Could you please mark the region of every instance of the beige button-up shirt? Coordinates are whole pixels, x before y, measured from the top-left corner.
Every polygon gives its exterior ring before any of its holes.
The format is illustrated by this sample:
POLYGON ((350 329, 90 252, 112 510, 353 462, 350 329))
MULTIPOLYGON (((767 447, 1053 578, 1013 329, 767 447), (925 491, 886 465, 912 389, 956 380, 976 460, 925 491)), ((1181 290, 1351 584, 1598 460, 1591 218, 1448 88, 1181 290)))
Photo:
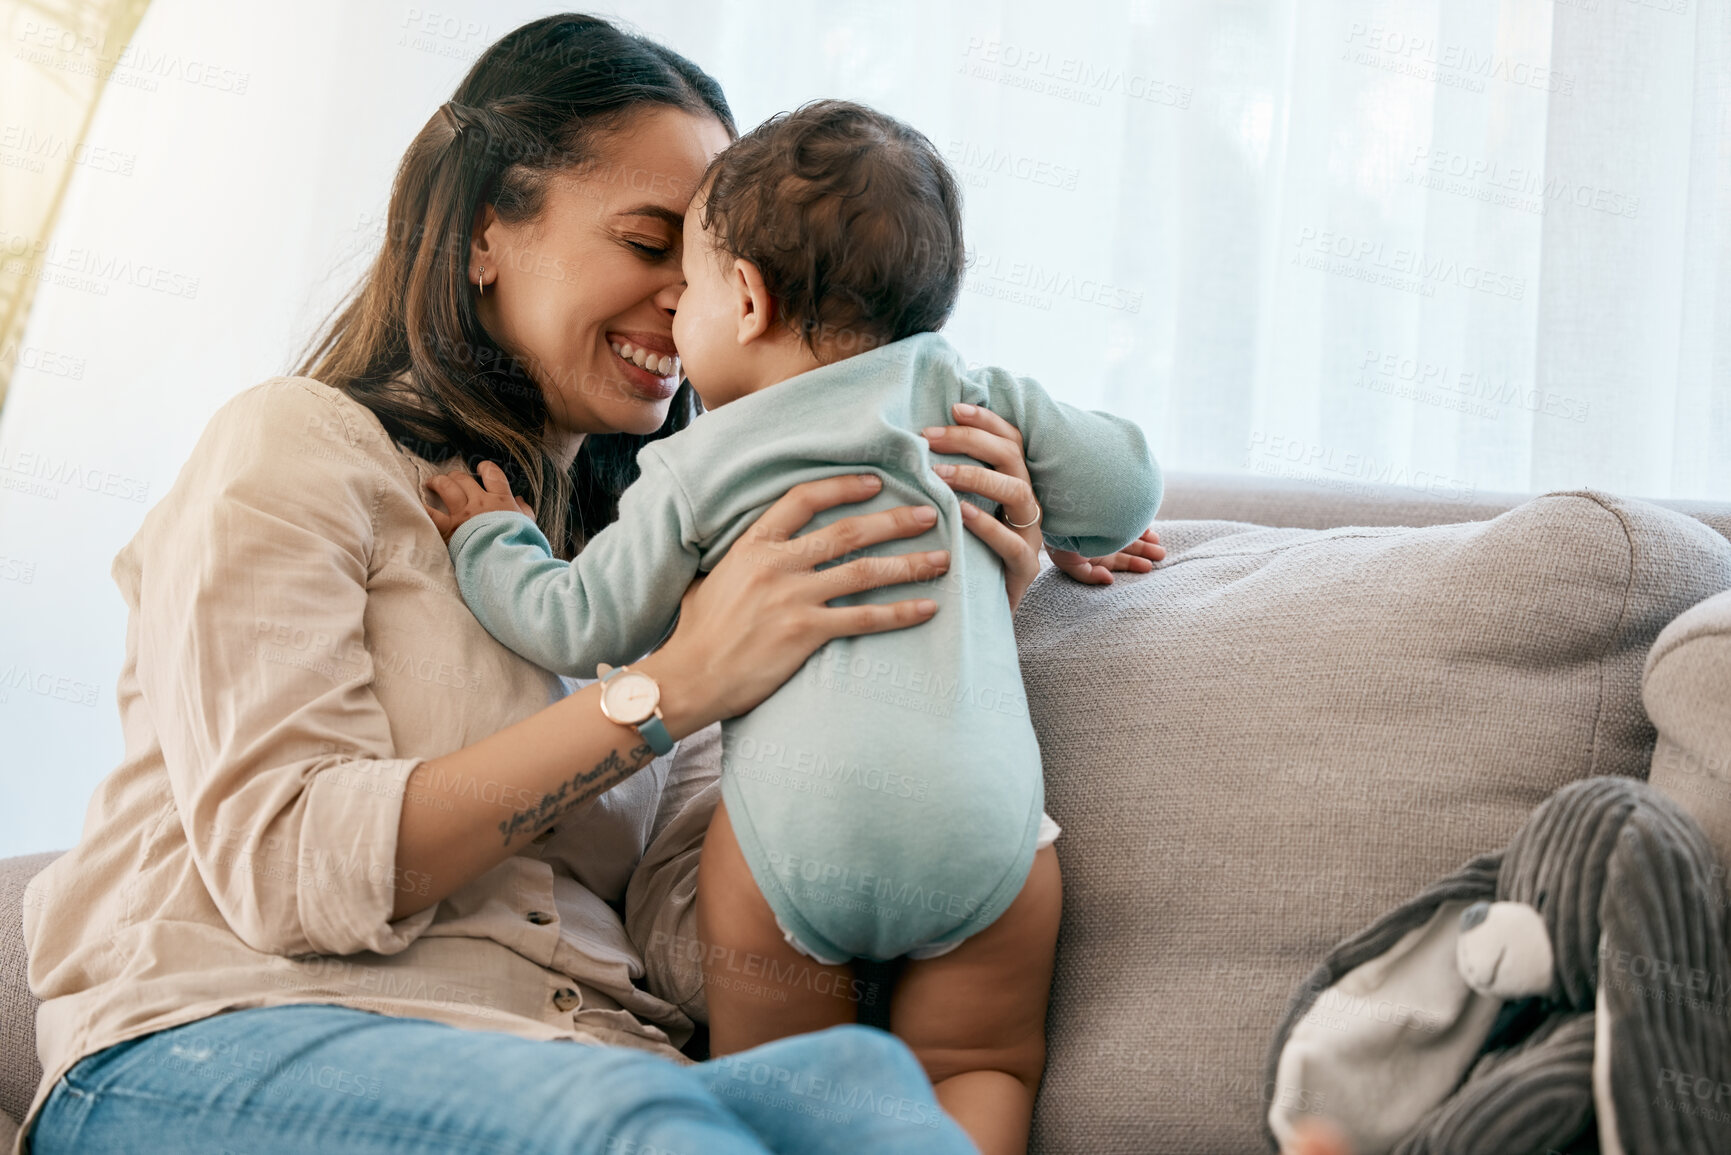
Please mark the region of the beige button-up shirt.
MULTIPOLYGON (((308 378, 276 378, 241 392, 215 413, 176 480, 111 566, 128 608, 125 662, 117 685, 126 754, 91 797, 79 845, 36 878, 25 895, 24 926, 44 1077, 25 1121, 27 1128, 55 1083, 76 1060, 114 1043, 234 1008, 325 1002, 527 1037, 637 1046, 685 1061, 677 1051, 703 1013, 692 900, 700 839, 718 795, 719 727, 695 735, 441 902, 393 923, 394 890, 424 884, 394 867, 405 780, 419 763, 468 745, 543 708, 583 684, 542 670, 495 642, 462 602, 445 545, 423 506, 424 480, 459 463, 430 463, 393 443, 370 411, 338 390, 308 378)), ((527 803, 493 782, 459 784, 505 816, 527 803)))

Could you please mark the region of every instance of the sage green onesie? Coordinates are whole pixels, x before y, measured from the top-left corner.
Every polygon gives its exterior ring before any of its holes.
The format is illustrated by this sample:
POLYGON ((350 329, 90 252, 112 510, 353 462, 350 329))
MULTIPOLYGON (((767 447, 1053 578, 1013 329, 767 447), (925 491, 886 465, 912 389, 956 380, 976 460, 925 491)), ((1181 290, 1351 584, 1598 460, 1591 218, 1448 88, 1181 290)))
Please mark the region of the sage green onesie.
POLYGON ((691 578, 714 567, 741 533, 796 483, 840 474, 875 472, 885 483, 873 500, 824 511, 809 528, 864 512, 911 504, 936 505, 938 521, 926 534, 869 548, 870 555, 948 548, 952 561, 943 578, 837 598, 841 605, 931 596, 940 609, 919 627, 830 641, 763 705, 724 724, 722 796, 752 874, 784 929, 816 957, 886 959, 964 938, 992 923, 1017 895, 1031 867, 1044 799, 1040 755, 1026 705, 1001 560, 963 526, 958 497, 930 466, 971 459, 933 453, 920 430, 953 423, 951 403, 965 401, 991 409, 1021 431, 1048 546, 1107 555, 1133 542, 1152 521, 1162 492, 1161 476, 1139 428, 1128 420, 1055 402, 1036 382, 996 368, 969 369, 942 336, 927 332, 821 367, 708 412, 678 433, 640 451, 641 477, 621 496, 619 519, 596 535, 571 563, 557 560, 533 520, 517 512, 483 513, 460 526, 448 543, 464 598, 482 624, 510 649, 559 674, 593 678, 598 663, 623 664, 643 656, 669 632, 691 578))

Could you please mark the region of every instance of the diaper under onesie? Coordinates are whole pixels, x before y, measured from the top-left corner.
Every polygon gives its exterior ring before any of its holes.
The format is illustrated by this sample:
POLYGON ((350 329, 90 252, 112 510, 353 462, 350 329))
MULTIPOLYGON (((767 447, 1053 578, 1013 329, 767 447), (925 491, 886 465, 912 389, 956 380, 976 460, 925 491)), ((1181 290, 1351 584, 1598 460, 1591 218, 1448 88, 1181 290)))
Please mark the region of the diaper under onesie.
POLYGON ((883 603, 929 595, 940 606, 932 620, 912 628, 830 641, 757 709, 723 724, 722 795, 745 860, 789 941, 821 961, 932 956, 992 923, 1021 891, 1037 847, 1057 831, 1044 816, 1041 758, 1027 710, 1001 561, 962 524, 960 500, 995 512, 996 504, 952 491, 931 466, 970 458, 933 453, 920 430, 953 423, 952 403, 970 402, 1002 415, 1022 433, 1047 545, 1092 556, 1112 553, 1136 539, 1153 520, 1162 480, 1141 430, 1129 420, 1056 402, 1034 381, 994 368, 969 369, 944 338, 927 332, 827 365, 731 402, 639 452, 640 478, 620 497, 619 516, 568 563, 554 558, 534 520, 518 512, 491 511, 464 522, 448 543, 463 596, 480 622, 505 646, 557 674, 593 678, 597 663, 624 664, 645 654, 670 631, 689 581, 714 567, 743 532, 793 484, 840 474, 874 472, 885 484, 871 500, 822 511, 804 532, 852 515, 917 503, 938 508, 932 530, 864 550, 876 556, 948 548, 952 563, 943 577, 838 597, 831 604, 883 603))

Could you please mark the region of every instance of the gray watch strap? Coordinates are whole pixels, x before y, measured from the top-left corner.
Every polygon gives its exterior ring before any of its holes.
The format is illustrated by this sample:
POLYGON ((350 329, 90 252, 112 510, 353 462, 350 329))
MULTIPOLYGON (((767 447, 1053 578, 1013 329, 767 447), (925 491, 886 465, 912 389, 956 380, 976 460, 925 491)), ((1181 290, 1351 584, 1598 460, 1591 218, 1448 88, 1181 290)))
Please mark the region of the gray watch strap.
POLYGON ((674 742, 664 725, 663 720, 658 716, 653 715, 637 726, 638 732, 657 755, 665 755, 673 749, 674 742))

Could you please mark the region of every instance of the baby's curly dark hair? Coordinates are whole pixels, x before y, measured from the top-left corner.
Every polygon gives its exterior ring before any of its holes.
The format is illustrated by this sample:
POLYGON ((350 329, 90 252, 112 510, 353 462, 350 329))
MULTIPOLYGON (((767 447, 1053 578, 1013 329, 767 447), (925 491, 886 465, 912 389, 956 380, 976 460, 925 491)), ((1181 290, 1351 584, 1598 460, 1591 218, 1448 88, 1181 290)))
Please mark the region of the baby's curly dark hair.
POLYGON ((954 307, 962 282, 964 262, 959 184, 930 140, 907 124, 857 103, 833 99, 815 101, 765 121, 720 154, 706 170, 700 222, 723 253, 754 262, 777 306, 778 316, 816 356, 820 339, 849 353, 942 327, 954 307))

